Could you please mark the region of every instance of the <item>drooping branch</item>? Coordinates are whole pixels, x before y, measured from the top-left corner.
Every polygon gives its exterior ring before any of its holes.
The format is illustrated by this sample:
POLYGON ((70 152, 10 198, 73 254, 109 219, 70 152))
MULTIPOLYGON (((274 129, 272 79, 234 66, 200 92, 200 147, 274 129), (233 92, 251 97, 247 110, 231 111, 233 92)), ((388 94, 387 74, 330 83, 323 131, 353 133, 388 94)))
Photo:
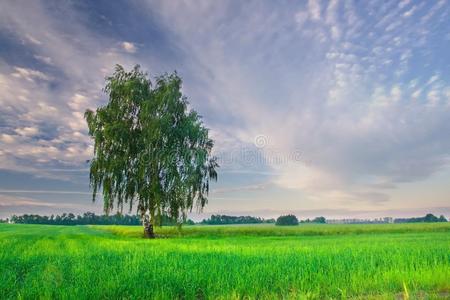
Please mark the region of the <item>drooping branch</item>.
POLYGON ((109 98, 108 103, 94 111, 87 110, 85 114, 89 129, 89 133, 94 142, 94 155, 90 165, 90 182, 95 202, 97 192, 101 191, 104 203, 104 209, 107 214, 114 209, 122 210, 124 205, 128 203, 130 211, 135 206, 141 216, 149 214, 153 225, 158 223, 158 218, 162 215, 168 215, 177 219, 184 219, 194 206, 200 211, 206 204, 209 190, 210 180, 217 180, 217 170, 219 166, 215 157, 211 155, 214 142, 209 137, 209 132, 204 126, 199 115, 194 111, 188 109, 187 98, 182 95, 181 90, 182 80, 176 73, 157 77, 154 85, 144 72, 137 66, 128 73, 121 66, 117 66, 113 75, 107 78, 104 90, 109 98))

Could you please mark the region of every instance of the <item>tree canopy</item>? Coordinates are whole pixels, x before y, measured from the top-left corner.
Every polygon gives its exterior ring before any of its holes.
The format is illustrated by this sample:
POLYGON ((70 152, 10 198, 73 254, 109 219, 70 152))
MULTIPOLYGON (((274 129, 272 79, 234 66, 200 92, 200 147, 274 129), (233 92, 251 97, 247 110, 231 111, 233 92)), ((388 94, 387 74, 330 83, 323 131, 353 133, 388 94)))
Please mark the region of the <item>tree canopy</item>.
MULTIPOLYGON (((12 223, 23 224, 35 224, 58 225, 142 225, 139 216, 135 215, 124 215, 120 213, 117 213, 113 215, 97 215, 91 212, 87 212, 76 216, 72 213, 64 213, 60 215, 43 216, 36 214, 13 215, 10 220, 12 223)), ((172 226, 176 224, 176 221, 165 215, 162 215, 160 222, 160 226, 172 226)), ((190 225, 194 224, 193 220, 189 219, 184 222, 190 225)))
POLYGON ((279 217, 278 217, 275 224, 276 225, 286 226, 291 225, 297 225, 300 223, 295 215, 284 215, 279 217))
POLYGON ((436 222, 447 222, 447 219, 442 215, 439 217, 436 216, 430 213, 429 213, 422 217, 402 218, 398 218, 394 220, 394 223, 408 223, 427 222, 431 223, 436 222))
POLYGON ((93 190, 93 201, 95 201, 97 192, 101 191, 103 197, 105 213, 111 212, 115 208, 121 211, 126 203, 131 211, 136 203, 137 212, 142 216, 148 213, 152 224, 157 226, 162 214, 181 221, 186 219, 187 213, 195 206, 200 212, 207 202, 210 180, 217 180, 218 160, 211 154, 214 143, 197 112, 188 108, 187 98, 181 93, 182 81, 177 73, 160 75, 152 82, 146 73, 143 73, 138 65, 128 72, 118 64, 112 76, 106 78, 105 92, 109 98, 108 103, 95 111, 87 110, 85 114, 90 134, 94 141, 94 156, 90 163, 90 183, 93 190))
POLYGON ((202 219, 201 224, 215 225, 236 224, 250 224, 271 223, 275 223, 275 219, 264 219, 259 217, 245 216, 238 216, 218 215, 211 215, 211 217, 207 219, 202 219))

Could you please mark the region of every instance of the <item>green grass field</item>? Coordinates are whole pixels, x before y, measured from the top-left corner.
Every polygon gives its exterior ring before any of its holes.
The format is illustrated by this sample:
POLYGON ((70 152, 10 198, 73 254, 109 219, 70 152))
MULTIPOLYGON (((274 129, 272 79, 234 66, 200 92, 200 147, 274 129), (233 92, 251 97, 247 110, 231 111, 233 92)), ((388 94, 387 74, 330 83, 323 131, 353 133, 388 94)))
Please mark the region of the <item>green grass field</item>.
POLYGON ((272 225, 232 226, 185 226, 181 233, 170 227, 158 228, 157 233, 162 237, 154 240, 141 239, 141 227, 109 226, 53 226, 0 224, 0 299, 7 299, 94 299, 98 298, 107 299, 178 299, 271 299, 275 298, 296 299, 340 299, 344 298, 363 299, 449 298, 450 284, 450 223, 430 224, 332 225, 302 225, 294 227, 276 227, 272 225))

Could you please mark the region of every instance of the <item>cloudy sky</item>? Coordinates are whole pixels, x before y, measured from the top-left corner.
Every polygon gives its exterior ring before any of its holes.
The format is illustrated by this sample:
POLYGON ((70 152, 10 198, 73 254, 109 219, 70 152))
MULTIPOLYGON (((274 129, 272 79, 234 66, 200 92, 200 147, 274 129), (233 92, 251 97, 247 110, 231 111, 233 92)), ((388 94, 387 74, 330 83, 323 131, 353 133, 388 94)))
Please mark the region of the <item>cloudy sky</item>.
POLYGON ((107 100, 102 92, 105 78, 117 63, 129 68, 138 63, 152 76, 176 70, 184 80, 183 90, 190 100, 191 107, 200 112, 216 143, 215 150, 221 164, 218 183, 214 185, 205 212, 273 216, 292 211, 301 217, 321 215, 328 217, 366 217, 416 215, 428 212, 450 215, 450 6, 449 0, 429 1, 398 0, 390 1, 314 0, 304 1, 51 1, 6 1, 0 3, 0 217, 24 213, 101 212, 101 203, 92 204, 88 183, 88 160, 92 155, 92 146, 83 117, 84 110, 104 104, 107 100))

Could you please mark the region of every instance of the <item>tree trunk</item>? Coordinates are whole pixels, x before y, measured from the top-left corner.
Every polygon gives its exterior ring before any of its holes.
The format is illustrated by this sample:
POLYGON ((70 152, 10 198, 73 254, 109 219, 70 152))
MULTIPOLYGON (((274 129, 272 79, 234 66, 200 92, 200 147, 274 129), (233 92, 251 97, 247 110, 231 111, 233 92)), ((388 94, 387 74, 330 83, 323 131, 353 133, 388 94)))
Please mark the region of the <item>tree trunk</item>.
POLYGON ((153 225, 149 223, 148 222, 147 226, 144 227, 144 237, 147 238, 155 238, 154 232, 153 229, 153 225))
POLYGON ((154 230, 153 229, 153 224, 149 221, 148 216, 145 216, 144 219, 143 223, 144 227, 144 237, 147 238, 155 238, 154 230))

